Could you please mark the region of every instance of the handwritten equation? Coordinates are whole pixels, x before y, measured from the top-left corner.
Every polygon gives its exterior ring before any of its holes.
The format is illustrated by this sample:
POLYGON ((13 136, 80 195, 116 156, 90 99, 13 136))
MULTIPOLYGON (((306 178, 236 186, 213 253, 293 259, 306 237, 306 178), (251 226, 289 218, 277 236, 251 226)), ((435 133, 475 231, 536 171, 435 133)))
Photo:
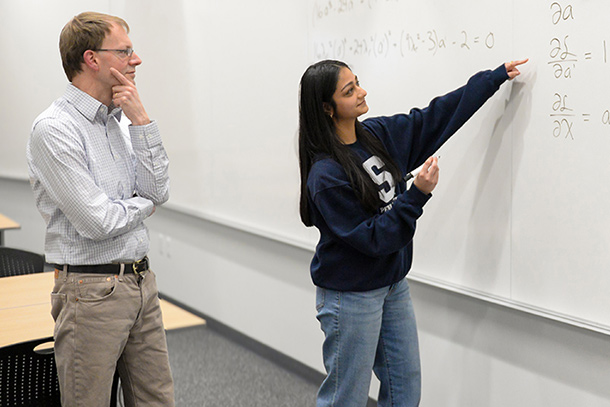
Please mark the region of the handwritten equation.
POLYGON ((391 56, 405 57, 410 54, 419 54, 428 53, 433 55, 452 48, 467 51, 479 49, 484 50, 491 50, 495 45, 496 39, 493 32, 487 32, 482 35, 472 34, 465 30, 451 34, 440 34, 435 28, 422 33, 410 33, 405 30, 400 30, 398 34, 391 30, 360 38, 349 38, 345 37, 331 40, 314 41, 313 47, 315 57, 319 59, 325 59, 329 58, 340 59, 348 57, 363 56, 375 58, 383 58, 391 56))
POLYGON ((315 1, 313 8, 314 25, 319 22, 331 16, 345 14, 356 10, 360 8, 364 8, 373 9, 381 3, 398 3, 400 0, 326 0, 322 1, 315 1))
MULTIPOLYGON (((573 128, 576 120, 586 123, 591 121, 593 115, 589 112, 581 113, 577 113, 568 100, 568 95, 565 94, 555 93, 553 97, 552 110, 550 116, 553 121, 553 137, 571 140, 574 140, 574 132, 573 128)), ((610 126, 610 109, 599 109, 594 119, 600 121, 605 126, 610 126)))
MULTIPOLYGON (((610 109, 598 109, 594 112, 587 111, 578 112, 570 102, 570 95, 566 92, 561 90, 563 83, 583 78, 577 74, 579 67, 585 64, 599 63, 608 64, 607 42, 603 39, 600 44, 595 44, 590 48, 577 53, 572 46, 572 37, 568 34, 562 34, 552 38, 549 42, 549 56, 548 65, 551 69, 551 74, 554 80, 559 82, 557 86, 560 90, 553 94, 550 103, 550 117, 552 121, 552 136, 558 139, 572 140, 576 137, 574 127, 575 123, 584 123, 597 122, 610 127, 610 109)), ((552 26, 559 28, 569 28, 576 19, 577 13, 575 7, 570 4, 565 4, 555 1, 550 4, 550 14, 552 26)))
POLYGON ((549 53, 550 59, 547 63, 552 66, 553 74, 556 79, 571 79, 573 76, 579 61, 590 62, 594 62, 598 60, 604 63, 608 63, 607 47, 607 43, 604 39, 596 47, 597 51, 594 49, 588 50, 579 54, 575 53, 570 46, 570 35, 565 35, 562 37, 555 37, 550 40, 550 51, 549 53))

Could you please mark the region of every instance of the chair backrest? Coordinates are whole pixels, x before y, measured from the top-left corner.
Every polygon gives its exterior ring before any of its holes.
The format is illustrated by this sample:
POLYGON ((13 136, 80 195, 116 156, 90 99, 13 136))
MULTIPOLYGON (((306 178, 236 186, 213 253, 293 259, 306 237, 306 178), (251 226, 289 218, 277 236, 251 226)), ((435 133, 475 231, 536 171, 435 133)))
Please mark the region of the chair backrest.
POLYGON ((0 247, 0 277, 12 276, 35 273, 44 271, 44 266, 45 260, 44 255, 19 249, 4 247, 0 247))
POLYGON ((53 337, 49 337, 7 346, 0 348, 0 406, 28 406, 33 407, 52 406, 61 406, 61 400, 53 349, 35 350, 38 345, 53 341, 53 337))

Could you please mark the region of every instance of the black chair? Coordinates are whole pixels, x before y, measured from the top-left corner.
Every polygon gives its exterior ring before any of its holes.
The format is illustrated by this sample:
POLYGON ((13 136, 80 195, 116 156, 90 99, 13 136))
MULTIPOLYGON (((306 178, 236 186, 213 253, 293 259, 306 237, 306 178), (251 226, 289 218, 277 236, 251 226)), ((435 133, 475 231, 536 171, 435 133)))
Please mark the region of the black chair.
POLYGON ((38 345, 53 341, 53 337, 48 337, 7 346, 0 348, 0 406, 26 406, 30 407, 55 406, 61 406, 60 392, 54 356, 53 348, 38 350, 34 350, 38 345))
POLYGON ((44 255, 19 249, 4 247, 0 247, 0 277, 20 275, 36 273, 44 271, 45 261, 44 255))

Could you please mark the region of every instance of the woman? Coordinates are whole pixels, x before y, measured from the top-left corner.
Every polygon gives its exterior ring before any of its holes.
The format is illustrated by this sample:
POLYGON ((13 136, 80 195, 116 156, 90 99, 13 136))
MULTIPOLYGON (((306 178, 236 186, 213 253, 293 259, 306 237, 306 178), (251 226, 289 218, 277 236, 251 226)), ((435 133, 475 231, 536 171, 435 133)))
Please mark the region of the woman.
POLYGON ((323 354, 327 375, 318 392, 317 406, 366 406, 372 370, 380 380, 379 406, 415 406, 419 404, 421 380, 417 331, 406 276, 412 263, 412 243, 416 222, 439 179, 437 159, 430 156, 462 126, 504 82, 521 74, 517 68, 528 60, 506 63, 494 70, 477 73, 462 87, 444 96, 435 98, 426 109, 414 109, 408 114, 370 118, 361 122, 357 119, 367 112, 366 91, 361 88, 357 78, 344 62, 328 60, 311 65, 300 80, 299 156, 301 177, 300 215, 304 225, 318 227, 321 235, 311 265, 312 279, 317 288, 316 304, 318 320, 325 335, 323 354), (423 169, 415 178, 408 191, 402 176, 423 163, 423 169))

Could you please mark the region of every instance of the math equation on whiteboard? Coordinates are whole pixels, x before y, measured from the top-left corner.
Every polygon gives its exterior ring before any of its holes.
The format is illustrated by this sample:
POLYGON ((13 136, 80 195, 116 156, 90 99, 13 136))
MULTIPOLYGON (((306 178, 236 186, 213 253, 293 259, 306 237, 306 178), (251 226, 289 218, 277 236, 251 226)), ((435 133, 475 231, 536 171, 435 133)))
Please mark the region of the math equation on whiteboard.
POLYGON ((465 30, 449 34, 439 32, 435 28, 421 33, 413 33, 403 30, 399 32, 387 31, 357 38, 349 38, 345 37, 328 40, 314 41, 314 54, 317 59, 334 58, 343 58, 355 56, 363 56, 377 58, 392 56, 406 57, 409 53, 429 53, 433 55, 448 49, 459 49, 467 51, 473 49, 492 49, 495 44, 495 36, 493 32, 479 33, 471 33, 465 30))
POLYGON ((496 35, 492 29, 468 29, 464 26, 459 29, 443 29, 441 24, 431 24, 427 27, 413 29, 412 15, 407 12, 409 1, 405 0, 312 0, 312 27, 335 25, 338 18, 347 26, 351 24, 366 26, 371 14, 382 17, 384 24, 394 20, 386 28, 364 34, 355 34, 327 35, 322 39, 318 38, 313 40, 313 54, 316 59, 343 59, 355 57, 380 58, 388 58, 407 57, 419 54, 441 55, 449 50, 492 50, 496 45, 496 35), (405 13, 404 19, 388 18, 405 13))
POLYGON ((583 86, 582 82, 591 77, 590 73, 594 65, 608 65, 607 40, 602 38, 592 42, 584 40, 578 27, 578 21, 579 9, 570 3, 554 1, 549 3, 549 16, 548 23, 553 27, 553 35, 548 41, 548 70, 549 79, 555 82, 555 91, 548 95, 550 111, 549 115, 552 125, 552 136, 557 139, 570 141, 578 139, 579 132, 587 131, 587 126, 596 124, 610 127, 610 107, 597 107, 590 110, 576 108, 571 97, 571 90, 580 88, 579 93, 582 93, 583 86))

